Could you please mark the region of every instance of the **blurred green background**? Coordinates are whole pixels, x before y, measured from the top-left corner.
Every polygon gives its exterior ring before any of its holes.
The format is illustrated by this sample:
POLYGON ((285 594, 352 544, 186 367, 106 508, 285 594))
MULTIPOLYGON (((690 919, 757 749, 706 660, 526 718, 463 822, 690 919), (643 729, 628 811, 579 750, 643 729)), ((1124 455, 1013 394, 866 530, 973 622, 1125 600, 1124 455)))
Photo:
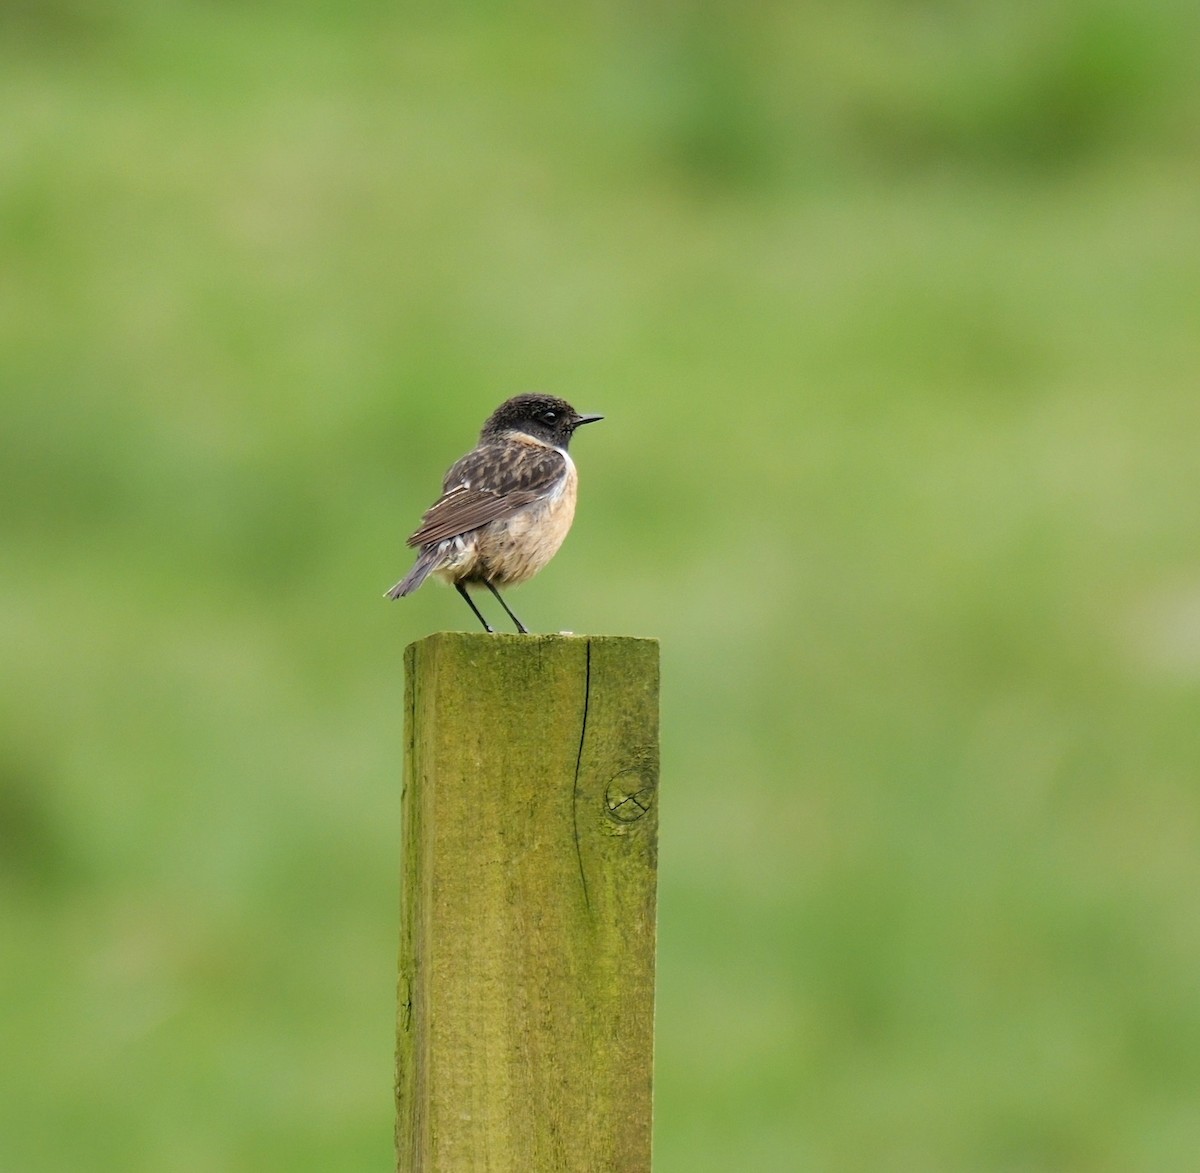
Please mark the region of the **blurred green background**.
POLYGON ((403 646, 431 630, 472 626, 459 599, 436 588, 394 605, 379 596, 410 564, 402 540, 488 412, 507 395, 537 388, 608 416, 574 446, 583 486, 575 531, 550 570, 511 599, 533 629, 658 635, 665 662, 656 1164, 659 1173, 894 1170, 1107 1173, 1195 1170, 1200 1146, 1200 138, 1199 8, 1179 0, 980 5, 934 0, 797 5, 457 3, 430 10, 381 2, 7 0, 0 8, 0 496, 0 1055, 0 1168, 7 1172, 389 1169, 403 646))

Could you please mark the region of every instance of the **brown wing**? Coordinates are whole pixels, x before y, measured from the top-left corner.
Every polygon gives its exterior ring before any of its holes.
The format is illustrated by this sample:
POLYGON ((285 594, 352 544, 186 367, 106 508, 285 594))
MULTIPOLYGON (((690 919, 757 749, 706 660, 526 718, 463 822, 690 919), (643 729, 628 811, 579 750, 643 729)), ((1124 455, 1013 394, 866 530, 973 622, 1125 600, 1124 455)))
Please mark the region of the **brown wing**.
POLYGON ((421 526, 406 540, 413 547, 429 545, 476 529, 490 522, 508 517, 535 501, 564 475, 567 461, 559 450, 540 445, 508 438, 499 442, 481 444, 451 467, 444 480, 442 497, 423 515, 421 526))

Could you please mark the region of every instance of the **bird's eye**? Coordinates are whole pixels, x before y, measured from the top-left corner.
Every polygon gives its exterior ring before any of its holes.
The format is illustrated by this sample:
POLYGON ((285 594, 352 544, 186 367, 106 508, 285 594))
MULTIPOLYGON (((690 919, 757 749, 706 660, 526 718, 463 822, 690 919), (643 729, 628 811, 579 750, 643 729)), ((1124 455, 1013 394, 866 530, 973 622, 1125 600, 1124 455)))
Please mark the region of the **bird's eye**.
POLYGON ((553 424, 557 421, 558 415, 556 411, 551 409, 546 411, 541 414, 541 420, 547 424, 553 424))

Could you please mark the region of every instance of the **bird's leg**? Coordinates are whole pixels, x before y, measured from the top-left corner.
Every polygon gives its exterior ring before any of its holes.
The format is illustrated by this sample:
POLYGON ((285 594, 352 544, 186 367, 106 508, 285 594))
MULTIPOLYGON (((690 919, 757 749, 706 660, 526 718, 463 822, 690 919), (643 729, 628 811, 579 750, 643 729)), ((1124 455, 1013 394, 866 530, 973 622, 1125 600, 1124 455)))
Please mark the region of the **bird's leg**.
POLYGON ((485 580, 485 584, 517 627, 518 632, 522 634, 529 634, 528 630, 521 621, 511 610, 505 602, 492 582, 485 580))
POLYGON ((473 601, 462 582, 459 581, 454 584, 457 591, 460 594, 476 617, 481 623, 487 633, 494 634, 494 630, 488 623, 473 601))

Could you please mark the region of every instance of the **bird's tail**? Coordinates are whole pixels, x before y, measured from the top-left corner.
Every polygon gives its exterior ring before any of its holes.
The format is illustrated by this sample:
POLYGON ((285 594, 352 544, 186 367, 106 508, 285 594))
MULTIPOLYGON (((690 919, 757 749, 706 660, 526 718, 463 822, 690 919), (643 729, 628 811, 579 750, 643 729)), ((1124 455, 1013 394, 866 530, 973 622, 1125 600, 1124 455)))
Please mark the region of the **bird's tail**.
POLYGON ((415 592, 422 584, 431 572, 437 569, 444 559, 437 547, 433 546, 422 550, 413 566, 404 578, 394 585, 384 596, 390 599, 397 599, 415 592))

